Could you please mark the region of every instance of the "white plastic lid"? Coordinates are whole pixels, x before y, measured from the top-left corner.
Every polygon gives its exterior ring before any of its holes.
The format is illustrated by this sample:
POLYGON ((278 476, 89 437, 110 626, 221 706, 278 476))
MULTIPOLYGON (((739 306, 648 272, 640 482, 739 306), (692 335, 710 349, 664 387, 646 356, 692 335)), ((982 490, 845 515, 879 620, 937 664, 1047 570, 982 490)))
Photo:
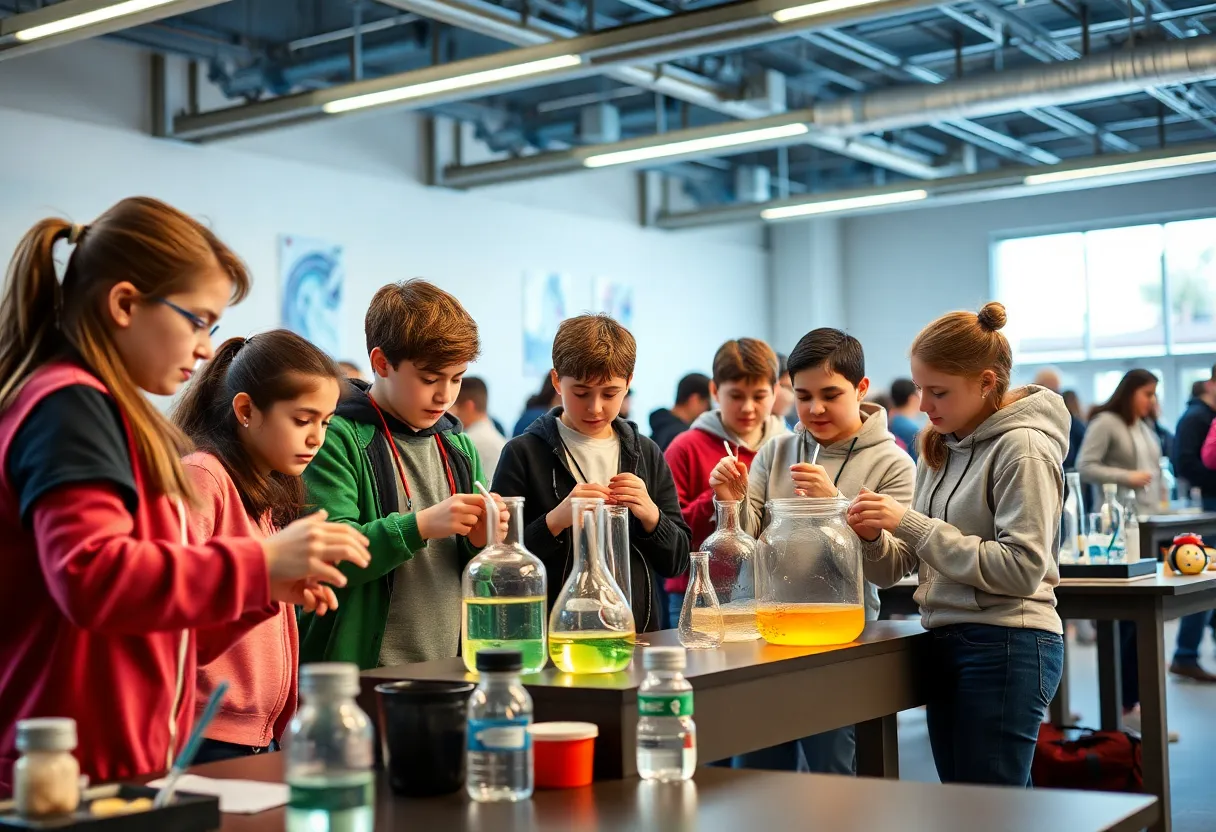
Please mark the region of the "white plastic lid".
POLYGON ((673 646, 655 646, 644 649, 642 657, 644 670, 669 670, 674 671, 683 670, 686 666, 686 652, 683 647, 673 646))
POLYGON ((598 736, 598 726, 592 723, 572 721, 568 722, 545 722, 532 725, 529 730, 534 740, 538 742, 552 742, 575 741, 590 739, 598 736))
POLYGON ((74 719, 61 717, 27 719, 19 721, 17 727, 16 745, 19 752, 68 752, 77 748, 77 726, 74 719))

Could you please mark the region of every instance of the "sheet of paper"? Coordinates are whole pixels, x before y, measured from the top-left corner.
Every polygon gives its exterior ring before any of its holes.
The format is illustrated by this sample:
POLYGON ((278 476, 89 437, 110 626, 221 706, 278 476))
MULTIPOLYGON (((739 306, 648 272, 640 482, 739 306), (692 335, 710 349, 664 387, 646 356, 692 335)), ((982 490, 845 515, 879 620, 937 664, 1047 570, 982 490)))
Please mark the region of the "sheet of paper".
MULTIPOLYGON (((246 780, 216 779, 185 773, 178 782, 175 791, 215 796, 219 797, 221 813, 254 814, 288 804, 289 790, 286 784, 246 780)), ((165 783, 163 779, 148 784, 157 789, 165 783)))

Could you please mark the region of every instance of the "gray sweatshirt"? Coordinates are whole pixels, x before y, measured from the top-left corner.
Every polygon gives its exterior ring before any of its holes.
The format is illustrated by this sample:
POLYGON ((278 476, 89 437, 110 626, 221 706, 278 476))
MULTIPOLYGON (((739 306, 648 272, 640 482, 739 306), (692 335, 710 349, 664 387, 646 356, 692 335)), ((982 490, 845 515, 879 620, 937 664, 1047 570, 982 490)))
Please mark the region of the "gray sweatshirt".
POLYGON ((1158 508, 1157 485, 1161 447, 1159 438, 1147 421, 1141 420, 1129 427, 1117 413, 1104 412, 1095 416, 1087 426, 1077 460, 1077 468, 1082 481, 1100 486, 1109 483, 1130 487, 1130 475, 1137 471, 1147 471, 1155 476, 1149 487, 1136 490, 1137 503, 1142 511, 1152 511, 1158 508), (1137 443, 1144 448, 1144 453, 1137 455, 1137 443))
MULTIPOLYGON (((820 448, 816 461, 836 483, 841 495, 851 499, 863 488, 891 496, 903 505, 911 506, 916 467, 910 456, 897 445, 887 427, 886 412, 881 406, 867 402, 861 404, 862 427, 855 436, 820 448)), ((770 521, 764 504, 771 499, 797 497, 790 467, 799 462, 811 462, 817 443, 800 423, 793 433, 779 436, 764 444, 756 455, 749 472, 748 494, 740 513, 741 527, 756 538, 770 521)), ((879 601, 876 587, 867 584, 866 595, 867 616, 871 621, 878 617, 879 601)))
POLYGON ((1062 464, 1068 445, 1070 417, 1061 397, 1042 387, 1030 386, 1009 393, 1011 400, 963 440, 946 437, 949 455, 941 470, 930 469, 922 455, 917 468, 915 503, 893 534, 885 531, 874 543, 864 544, 866 578, 883 587, 891 586, 918 567, 920 584, 914 596, 921 609, 923 626, 928 628, 963 623, 974 623, 1036 629, 1057 633, 1064 631, 1055 608, 1054 588, 1058 583, 1058 539, 1063 495, 1062 464))

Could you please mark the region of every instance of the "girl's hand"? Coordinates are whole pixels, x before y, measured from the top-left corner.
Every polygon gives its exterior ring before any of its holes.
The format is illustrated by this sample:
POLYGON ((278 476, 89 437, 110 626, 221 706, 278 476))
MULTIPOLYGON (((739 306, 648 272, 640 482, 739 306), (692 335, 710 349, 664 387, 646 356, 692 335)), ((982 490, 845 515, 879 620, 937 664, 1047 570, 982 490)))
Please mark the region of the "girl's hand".
POLYGON ((724 502, 731 501, 739 501, 745 499, 747 495, 748 479, 748 469, 746 464, 736 458, 725 456, 718 463, 710 473, 709 484, 717 499, 724 502))
POLYGON ((882 531, 894 532, 901 522, 907 509, 891 497, 875 493, 863 488, 861 492, 849 508, 847 518, 849 525, 862 540, 872 542, 878 538, 882 531))
POLYGON ((1146 471, 1134 471, 1129 476, 1129 483, 1134 488, 1142 488, 1150 484, 1154 477, 1153 473, 1146 471))
POLYGON ((335 565, 344 561, 365 568, 370 562, 367 538, 349 525, 326 522, 327 513, 323 510, 296 521, 263 542, 263 549, 271 584, 294 585, 301 581, 310 581, 316 584, 323 582, 339 587, 346 586, 346 578, 335 565))
POLYGON ((818 498, 828 498, 835 497, 839 492, 824 468, 816 464, 804 463, 797 463, 790 467, 791 474, 795 484, 795 489, 799 496, 818 498))

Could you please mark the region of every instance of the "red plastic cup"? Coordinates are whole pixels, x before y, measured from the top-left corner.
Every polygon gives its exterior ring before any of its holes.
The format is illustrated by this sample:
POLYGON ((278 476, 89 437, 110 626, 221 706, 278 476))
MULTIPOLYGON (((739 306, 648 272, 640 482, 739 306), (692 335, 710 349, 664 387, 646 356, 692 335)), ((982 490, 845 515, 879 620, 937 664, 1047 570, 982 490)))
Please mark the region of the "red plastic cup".
POLYGON ((598 735, 598 726, 592 723, 580 722, 545 722, 532 725, 530 731, 534 747, 534 771, 535 787, 542 789, 562 789, 589 786, 593 783, 594 751, 595 739, 598 735))

